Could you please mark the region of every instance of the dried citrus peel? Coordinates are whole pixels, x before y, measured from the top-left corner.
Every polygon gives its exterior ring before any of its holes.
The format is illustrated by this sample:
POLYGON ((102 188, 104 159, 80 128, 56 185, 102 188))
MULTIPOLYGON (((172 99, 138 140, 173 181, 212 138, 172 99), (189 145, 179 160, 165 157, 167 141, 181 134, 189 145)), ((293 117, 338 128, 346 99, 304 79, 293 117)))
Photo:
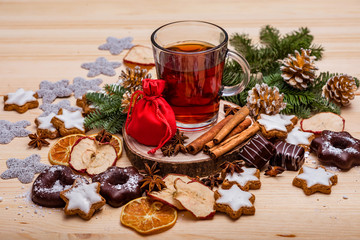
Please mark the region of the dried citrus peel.
POLYGON ((170 228, 176 223, 177 217, 177 210, 169 206, 158 201, 155 201, 147 197, 142 197, 133 200, 128 203, 122 207, 120 219, 122 224, 133 229, 142 234, 152 234, 161 232, 170 228))

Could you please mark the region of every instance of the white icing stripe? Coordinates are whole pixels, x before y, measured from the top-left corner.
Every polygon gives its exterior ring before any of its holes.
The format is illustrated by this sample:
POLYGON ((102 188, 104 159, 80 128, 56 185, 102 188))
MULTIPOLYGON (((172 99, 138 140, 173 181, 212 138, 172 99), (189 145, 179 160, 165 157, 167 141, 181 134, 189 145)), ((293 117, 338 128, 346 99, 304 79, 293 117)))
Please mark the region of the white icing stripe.
POLYGON ((36 101, 36 99, 34 96, 35 92, 31 91, 26 91, 22 88, 20 88, 14 93, 10 93, 6 96, 8 96, 7 102, 6 100, 5 104, 15 104, 21 106, 27 103, 27 102, 36 101))
POLYGON ((305 166, 303 166, 303 173, 299 174, 296 178, 302 179, 306 181, 307 185, 308 189, 309 188, 317 184, 325 185, 326 186, 330 186, 331 184, 330 178, 334 176, 335 174, 328 172, 323 168, 320 167, 316 169, 305 166))
POLYGON ((231 188, 227 190, 225 189, 219 189, 218 192, 221 196, 220 198, 216 200, 216 203, 220 204, 224 204, 230 206, 232 210, 237 211, 242 207, 251 207, 253 206, 251 202, 250 201, 251 196, 252 198, 252 194, 248 192, 244 191, 242 191, 235 183, 231 188))

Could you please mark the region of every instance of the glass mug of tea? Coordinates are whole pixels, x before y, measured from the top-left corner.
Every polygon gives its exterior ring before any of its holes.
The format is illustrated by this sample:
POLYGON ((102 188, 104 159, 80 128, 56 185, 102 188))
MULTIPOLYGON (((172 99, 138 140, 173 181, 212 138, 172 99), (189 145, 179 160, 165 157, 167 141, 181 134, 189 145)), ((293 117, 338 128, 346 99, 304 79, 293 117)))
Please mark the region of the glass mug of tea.
POLYGON ((214 24, 202 21, 178 21, 161 26, 152 33, 151 38, 157 74, 158 78, 166 81, 166 87, 164 93, 164 97, 175 112, 177 126, 181 129, 189 131, 194 131, 203 129, 217 121, 218 114, 221 96, 230 96, 235 95, 244 90, 248 83, 250 78, 250 67, 246 60, 239 54, 228 49, 228 35, 224 29, 214 24), (239 63, 242 68, 244 77, 243 81, 237 85, 229 87, 221 85, 225 61, 228 57, 239 63))

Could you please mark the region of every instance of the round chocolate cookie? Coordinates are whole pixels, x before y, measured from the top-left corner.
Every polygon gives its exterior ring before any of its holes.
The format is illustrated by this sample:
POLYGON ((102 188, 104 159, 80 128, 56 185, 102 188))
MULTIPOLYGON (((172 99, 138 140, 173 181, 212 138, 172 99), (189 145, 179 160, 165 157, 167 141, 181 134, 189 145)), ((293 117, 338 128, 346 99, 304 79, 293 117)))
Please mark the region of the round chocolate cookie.
POLYGON ((74 182, 76 178, 82 177, 73 173, 69 167, 60 165, 54 165, 49 168, 41 173, 39 175, 35 180, 32 187, 32 192, 31 197, 33 202, 39 205, 47 207, 64 207, 65 203, 60 197, 60 192, 67 189, 71 187, 74 182))
POLYGON ((100 193, 106 200, 109 205, 113 207, 120 207, 130 201, 136 198, 141 197, 142 193, 140 186, 140 182, 143 178, 136 168, 132 167, 121 168, 114 166, 109 168, 104 172, 96 175, 92 177, 92 182, 100 182, 101 186, 100 193))
POLYGON ((312 151, 316 152, 317 155, 320 161, 324 164, 334 165, 339 168, 343 170, 348 170, 354 166, 360 165, 360 140, 352 137, 348 132, 336 132, 325 130, 321 132, 321 136, 314 139, 311 143, 310 147, 312 151))

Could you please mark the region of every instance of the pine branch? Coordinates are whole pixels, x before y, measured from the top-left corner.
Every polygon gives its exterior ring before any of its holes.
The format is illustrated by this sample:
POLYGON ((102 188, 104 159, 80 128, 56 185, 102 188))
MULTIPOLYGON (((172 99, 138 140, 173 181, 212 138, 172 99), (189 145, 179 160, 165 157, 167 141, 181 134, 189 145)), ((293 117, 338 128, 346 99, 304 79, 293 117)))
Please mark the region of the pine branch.
POLYGON ((104 92, 95 92, 86 94, 86 98, 96 107, 96 111, 91 113, 85 117, 84 123, 85 127, 90 129, 97 128, 103 128, 109 132, 114 134, 115 133, 120 132, 126 120, 127 115, 123 111, 122 102, 123 94, 127 91, 120 86, 115 84, 111 85, 104 85, 104 92))
POLYGON ((324 49, 319 45, 312 44, 313 38, 308 28, 301 28, 297 31, 287 34, 282 37, 277 29, 268 25, 261 29, 260 36, 261 45, 259 46, 254 45, 248 35, 244 34, 235 34, 231 37, 230 42, 233 47, 247 59, 251 67, 251 72, 254 73, 261 72, 265 75, 274 73, 279 69, 280 65, 279 60, 283 59, 289 54, 293 54, 295 50, 299 50, 302 48, 312 50, 312 55, 317 57, 317 59, 321 59, 324 49))

